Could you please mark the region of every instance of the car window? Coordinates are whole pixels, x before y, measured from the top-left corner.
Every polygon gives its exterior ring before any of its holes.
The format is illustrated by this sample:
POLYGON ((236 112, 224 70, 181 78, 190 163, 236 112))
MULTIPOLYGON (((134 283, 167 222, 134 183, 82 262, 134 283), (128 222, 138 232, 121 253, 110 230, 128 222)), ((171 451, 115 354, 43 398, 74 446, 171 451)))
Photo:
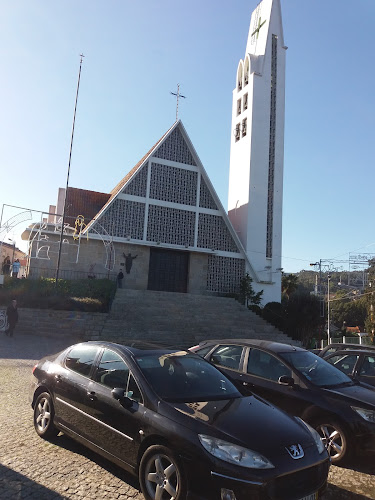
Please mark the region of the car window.
POLYGON ((333 365, 340 370, 348 375, 351 375, 355 366, 356 363, 359 357, 359 355, 352 354, 348 355, 345 355, 341 353, 331 357, 325 360, 329 362, 329 363, 333 365))
POLYGON ((233 384, 226 376, 200 356, 182 351, 180 352, 173 352, 161 355, 157 354, 151 354, 137 357, 136 360, 140 368, 147 380, 158 396, 167 401, 174 402, 210 401, 237 398, 241 397, 241 394, 233 384))
POLYGON ((65 366, 70 369, 85 376, 89 376, 92 367, 98 352, 99 348, 98 346, 83 345, 79 345, 74 347, 69 351, 65 360, 65 366))
POLYGON ((291 370, 287 366, 272 355, 268 353, 255 348, 253 348, 250 350, 247 368, 247 373, 261 377, 269 380, 278 381, 279 377, 285 375, 291 377, 292 375, 291 370))
POLYGON ((302 351, 284 352, 279 355, 293 366, 293 367, 312 383, 320 387, 332 387, 342 385, 352 385, 353 381, 345 374, 333 366, 325 360, 308 351, 302 351))
POLYGON ((360 373, 360 375, 366 376, 375 377, 375 356, 365 356, 364 359, 360 373))
POLYGON ((240 362, 243 348, 242 346, 232 345, 221 345, 214 351, 210 357, 210 361, 215 364, 224 367, 232 369, 239 370, 240 366, 240 362))
POLYGON ((95 377, 95 381, 100 383, 112 389, 115 388, 122 388, 126 391, 129 374, 129 368, 119 354, 109 349, 105 349, 102 355, 95 377))
POLYGON ((131 399, 143 404, 143 398, 140 390, 133 376, 133 375, 130 374, 129 379, 127 390, 127 396, 131 399))
POLYGON ((324 357, 325 357, 336 352, 338 349, 339 351, 339 347, 335 347, 337 346, 329 348, 325 351, 324 352, 324 357))
POLYGON ((202 357, 203 357, 214 347, 211 345, 195 350, 194 349, 194 353, 200 355, 202 357))

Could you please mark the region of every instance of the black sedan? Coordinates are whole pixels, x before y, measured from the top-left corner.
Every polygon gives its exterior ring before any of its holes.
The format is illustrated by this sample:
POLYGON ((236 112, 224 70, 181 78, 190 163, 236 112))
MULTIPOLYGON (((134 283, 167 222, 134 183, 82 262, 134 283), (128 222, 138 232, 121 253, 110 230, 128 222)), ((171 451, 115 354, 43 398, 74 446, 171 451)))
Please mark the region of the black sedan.
POLYGON ((325 487, 329 466, 329 457, 317 432, 300 419, 291 417, 255 395, 245 395, 219 370, 199 356, 186 351, 176 351, 124 346, 110 343, 89 342, 75 345, 56 355, 45 358, 34 367, 31 397, 36 432, 43 438, 52 438, 62 431, 137 476, 146 500, 219 499, 223 500, 266 499, 295 499, 312 500, 318 498, 325 487))
POLYGON ((348 456, 357 451, 361 453, 367 451, 375 454, 375 391, 353 380, 318 356, 304 349, 284 344, 252 339, 226 340, 221 339, 203 342, 198 346, 192 347, 191 351, 200 354, 223 370, 238 386, 242 384, 290 414, 299 416, 318 431, 326 445, 333 463, 340 463, 348 456))
POLYGON ((329 355, 334 353, 340 350, 363 350, 363 349, 375 351, 375 346, 373 345, 360 344, 342 343, 331 343, 324 348, 320 350, 315 350, 311 351, 314 352, 321 357, 325 358, 329 355))
POLYGON ((362 349, 347 349, 345 350, 338 350, 331 354, 325 356, 324 359, 331 364, 345 373, 353 379, 363 383, 371 385, 375 387, 375 350, 362 349))

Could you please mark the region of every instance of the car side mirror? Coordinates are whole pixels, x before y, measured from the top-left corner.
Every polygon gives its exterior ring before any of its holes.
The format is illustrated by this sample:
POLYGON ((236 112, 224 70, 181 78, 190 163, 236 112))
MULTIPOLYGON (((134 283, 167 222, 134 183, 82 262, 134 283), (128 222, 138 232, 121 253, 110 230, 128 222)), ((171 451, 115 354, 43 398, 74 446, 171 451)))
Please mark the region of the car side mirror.
POLYGON ((114 388, 111 392, 114 399, 118 400, 123 407, 127 409, 131 408, 133 404, 133 402, 130 398, 126 396, 126 392, 124 389, 120 388, 114 388))
POLYGON ((279 377, 278 382, 279 384, 283 385, 292 386, 290 387, 294 386, 295 383, 293 378, 289 376, 285 375, 283 375, 279 377))

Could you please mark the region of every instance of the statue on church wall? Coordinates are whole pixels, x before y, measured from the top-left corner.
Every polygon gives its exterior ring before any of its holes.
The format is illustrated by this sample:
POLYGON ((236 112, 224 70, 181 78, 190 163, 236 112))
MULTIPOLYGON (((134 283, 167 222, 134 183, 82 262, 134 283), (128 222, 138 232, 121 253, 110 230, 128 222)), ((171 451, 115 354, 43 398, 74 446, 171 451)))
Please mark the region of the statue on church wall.
POLYGON ((123 253, 123 255, 125 259, 125 269, 127 274, 130 274, 131 269, 133 264, 133 260, 137 258, 138 255, 132 256, 130 252, 127 254, 123 253))

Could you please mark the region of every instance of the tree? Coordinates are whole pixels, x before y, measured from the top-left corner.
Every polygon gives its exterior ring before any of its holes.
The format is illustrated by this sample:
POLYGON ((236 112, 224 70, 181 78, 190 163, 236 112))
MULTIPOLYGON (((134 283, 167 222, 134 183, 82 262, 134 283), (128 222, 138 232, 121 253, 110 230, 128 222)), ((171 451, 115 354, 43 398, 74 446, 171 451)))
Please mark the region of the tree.
POLYGON ((304 346, 308 347, 311 343, 311 339, 315 337, 321 325, 322 320, 320 316, 320 306, 319 299, 313 295, 307 294, 294 294, 286 303, 284 332, 291 336, 292 338, 300 340, 304 346))
POLYGON ((344 297, 341 300, 336 294, 336 298, 331 303, 332 323, 339 328, 343 327, 344 323, 348 326, 359 326, 360 330, 364 330, 367 313, 367 309, 365 299, 361 298, 354 300, 344 297))
POLYGON ((261 302, 262 297, 263 293, 263 290, 259 292, 255 292, 253 289, 252 284, 253 281, 248 272, 246 275, 241 279, 240 283, 239 302, 249 307, 249 305, 254 305, 258 306, 261 302))
POLYGON ((298 286, 298 276, 294 274, 283 274, 282 279, 282 291, 287 297, 289 299, 291 294, 297 290, 298 286))

